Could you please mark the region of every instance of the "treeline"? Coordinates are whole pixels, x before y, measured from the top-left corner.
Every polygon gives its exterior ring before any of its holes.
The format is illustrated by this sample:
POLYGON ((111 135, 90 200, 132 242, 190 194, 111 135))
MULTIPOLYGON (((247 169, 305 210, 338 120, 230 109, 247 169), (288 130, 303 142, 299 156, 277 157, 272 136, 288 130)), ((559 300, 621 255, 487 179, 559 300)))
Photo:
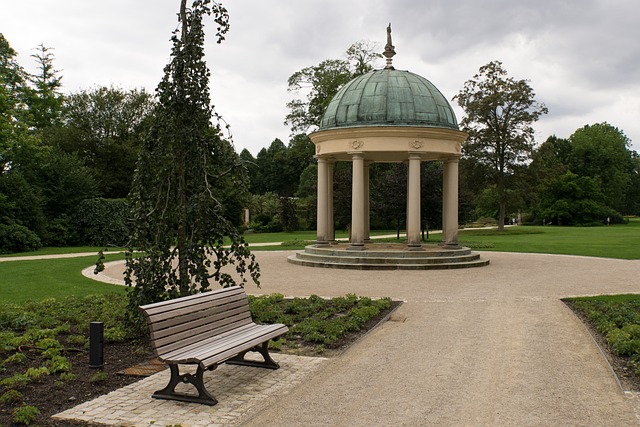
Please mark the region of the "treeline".
MULTIPOLYGON (((124 245, 130 236, 128 202, 136 163, 157 105, 154 96, 142 90, 125 90, 115 87, 99 87, 62 95, 62 76, 55 68, 52 50, 42 45, 31 56, 38 66, 37 74, 28 74, 16 60, 17 54, 0 33, 0 253, 32 250, 42 246, 93 245, 124 245)), ((519 216, 529 224, 590 225, 623 221, 623 215, 640 215, 640 159, 622 130, 605 122, 580 128, 567 138, 551 137, 505 172, 503 192, 498 191, 493 166, 468 153, 460 161, 460 222, 464 224, 483 218, 498 218, 500 203, 505 202, 507 222, 519 216)), ((238 225, 244 222, 243 208, 250 210, 249 228, 258 231, 314 229, 316 222, 316 189, 317 171, 314 146, 302 130, 319 119, 319 109, 341 85, 332 82, 330 91, 317 87, 309 93, 308 102, 292 102, 288 122, 298 120, 291 128, 300 132, 285 143, 277 139, 254 156, 247 149, 238 154, 244 165, 248 187, 220 180, 218 196, 228 218, 238 225)), ((371 164, 370 169, 371 227, 375 229, 403 229, 406 212, 406 166, 402 164, 371 164)), ((297 88, 303 78, 322 76, 325 72, 342 82, 370 70, 374 55, 370 46, 359 42, 350 48, 357 61, 326 61, 293 74, 289 87, 297 88)), ((440 228, 442 215, 442 163, 425 161, 422 166, 422 218, 425 229, 440 228)), ((347 229, 351 216, 351 164, 339 161, 335 167, 334 208, 337 229, 347 229)), ((238 157, 230 143, 224 141, 225 158, 238 157)), ((316 85, 324 84, 328 79, 318 78, 316 85)))
POLYGON ((31 250, 44 246, 124 244, 128 234, 126 204, 124 199, 128 195, 140 145, 146 131, 148 118, 154 107, 153 96, 143 91, 101 87, 63 96, 61 92, 62 78, 54 65, 54 56, 50 48, 40 45, 32 56, 38 67, 37 74, 28 74, 16 60, 17 54, 0 33, 0 253, 31 250))
MULTIPOLYGON (((630 141, 620 130, 606 122, 582 127, 567 138, 552 136, 534 150, 530 158, 507 175, 507 223, 519 219, 530 225, 598 225, 624 222, 624 215, 640 215, 640 158, 637 152, 629 149, 630 141)), ((245 149, 239 156, 249 164, 251 228, 260 231, 277 231, 315 228, 317 168, 313 158, 314 146, 306 136, 298 135, 286 147, 279 139, 262 149, 255 158, 245 149)), ((407 169, 405 164, 378 163, 370 165, 371 228, 376 229, 405 229, 407 169)), ((492 183, 493 168, 470 157, 462 157, 460 164, 460 224, 498 220, 499 197, 496 185, 492 183)), ((423 162, 421 172, 422 222, 426 229, 441 228, 442 210, 442 162, 423 162)), ((334 184, 334 208, 337 229, 347 229, 351 218, 351 165, 347 162, 338 162, 335 167, 334 184)))

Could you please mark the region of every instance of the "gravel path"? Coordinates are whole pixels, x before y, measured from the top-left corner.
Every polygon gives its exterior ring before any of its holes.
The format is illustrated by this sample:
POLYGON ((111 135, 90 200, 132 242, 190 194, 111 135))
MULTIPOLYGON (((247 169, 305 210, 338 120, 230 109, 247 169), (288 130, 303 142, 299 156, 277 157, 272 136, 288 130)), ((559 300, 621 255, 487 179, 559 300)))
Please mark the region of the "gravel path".
MULTIPOLYGON (((256 252, 261 265, 262 289, 247 286, 248 292, 263 293, 279 292, 291 296, 333 296, 351 293, 376 297, 388 296, 406 301, 388 322, 367 336, 344 354, 325 363, 310 379, 284 395, 272 396, 267 409, 244 418, 242 425, 330 426, 617 426, 640 425, 638 396, 623 391, 586 328, 559 299, 568 296, 640 292, 640 261, 633 261, 567 256, 482 252, 492 263, 486 267, 462 270, 408 271, 360 271, 321 269, 297 266, 287 263, 288 251, 256 252)), ((122 270, 122 264, 107 265, 106 275, 116 279, 122 270)))

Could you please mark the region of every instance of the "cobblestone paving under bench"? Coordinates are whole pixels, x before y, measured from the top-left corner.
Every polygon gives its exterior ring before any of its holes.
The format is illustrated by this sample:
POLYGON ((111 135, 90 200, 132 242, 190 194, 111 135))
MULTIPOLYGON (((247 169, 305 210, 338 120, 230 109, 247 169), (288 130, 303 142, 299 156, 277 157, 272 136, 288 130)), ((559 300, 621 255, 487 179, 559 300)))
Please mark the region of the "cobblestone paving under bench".
MULTIPOLYGON (((55 415, 54 418, 70 419, 121 426, 154 426, 180 425, 184 427, 227 426, 237 424, 245 414, 262 407, 272 395, 286 393, 317 369, 326 358, 306 357, 274 353, 274 357, 280 365, 280 369, 274 370, 223 364, 214 370, 205 372, 205 384, 209 392, 217 398, 218 404, 214 406, 157 399, 150 397, 154 392, 165 387, 170 377, 168 369, 125 387, 55 415)), ((180 384, 176 391, 187 391, 194 390, 190 385, 180 384)), ((181 365, 181 373, 193 367, 181 365)), ((196 372, 194 366, 191 372, 196 372)))

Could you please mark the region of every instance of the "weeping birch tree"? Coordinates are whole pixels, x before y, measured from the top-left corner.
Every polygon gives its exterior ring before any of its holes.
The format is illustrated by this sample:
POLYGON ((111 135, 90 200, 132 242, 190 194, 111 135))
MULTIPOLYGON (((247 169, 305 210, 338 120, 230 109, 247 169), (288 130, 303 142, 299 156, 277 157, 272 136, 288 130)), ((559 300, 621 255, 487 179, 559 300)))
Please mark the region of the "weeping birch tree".
POLYGON ((204 60, 204 20, 210 16, 217 26, 217 43, 222 42, 229 28, 228 11, 215 1, 195 0, 190 7, 182 0, 178 17, 179 25, 172 37, 171 62, 164 68, 164 76, 156 90, 157 105, 149 134, 141 149, 130 195, 133 211, 134 229, 126 259, 125 281, 131 288, 131 306, 135 309, 139 305, 205 291, 215 282, 222 286, 247 283, 247 276, 258 285, 259 268, 247 245, 225 213, 221 200, 228 200, 228 192, 246 188, 246 177, 239 157, 223 133, 223 119, 216 114, 211 104, 209 86, 210 72, 204 60))

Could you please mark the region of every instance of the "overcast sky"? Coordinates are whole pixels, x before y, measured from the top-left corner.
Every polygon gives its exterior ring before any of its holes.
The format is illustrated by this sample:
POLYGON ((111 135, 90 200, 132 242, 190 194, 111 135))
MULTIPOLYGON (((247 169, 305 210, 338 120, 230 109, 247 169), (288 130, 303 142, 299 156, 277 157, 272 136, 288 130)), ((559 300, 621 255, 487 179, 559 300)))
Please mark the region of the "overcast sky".
MULTIPOLYGON (((387 23, 392 22, 396 69, 408 70, 429 79, 450 100, 460 121, 464 113, 451 99, 481 67, 494 59, 501 61, 511 77, 529 80, 538 100, 546 105, 550 112, 535 124, 537 143, 541 143, 552 134, 565 138, 584 125, 606 121, 622 130, 632 140, 633 148, 640 152, 640 2, 636 0, 270 0, 230 0, 221 2, 230 10, 231 30, 221 45, 215 43, 215 26, 206 26, 207 40, 206 59, 211 72, 212 100, 217 110, 231 126, 237 151, 247 148, 255 155, 277 137, 287 143, 291 132, 283 123, 287 110, 285 104, 295 96, 287 91, 287 79, 292 73, 325 60, 343 58, 345 50, 355 41, 366 40, 385 45, 387 23)), ((19 54, 18 61, 30 72, 36 71, 31 55, 40 43, 54 49, 56 67, 62 70, 64 93, 106 85, 154 90, 169 59, 171 33, 176 27, 180 0, 22 0, 18 1, 0 0, 0 31, 19 54)))

